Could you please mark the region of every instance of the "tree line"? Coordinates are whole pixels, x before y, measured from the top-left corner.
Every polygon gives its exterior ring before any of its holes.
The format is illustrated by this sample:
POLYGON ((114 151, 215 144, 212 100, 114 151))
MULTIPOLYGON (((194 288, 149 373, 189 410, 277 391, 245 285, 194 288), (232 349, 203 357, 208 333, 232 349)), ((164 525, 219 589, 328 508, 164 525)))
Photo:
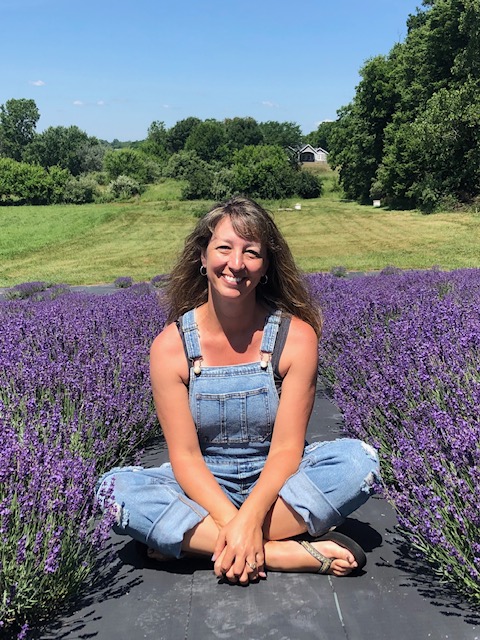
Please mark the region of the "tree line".
POLYGON ((377 197, 393 207, 409 208, 417 207, 428 213, 439 208, 452 209, 478 202, 480 193, 480 0, 423 0, 423 6, 407 20, 407 35, 404 42, 395 44, 388 55, 375 57, 367 61, 361 70, 361 79, 352 102, 338 111, 338 116, 329 139, 329 163, 339 169, 339 178, 347 197, 366 203, 377 197))
POLYGON ((325 148, 328 144, 327 136, 331 123, 324 123, 307 137, 296 123, 269 121, 261 123, 250 117, 235 117, 222 121, 187 117, 168 129, 162 121, 155 121, 150 125, 145 140, 123 143, 116 139, 111 143, 91 136, 77 127, 51 126, 39 134, 36 129, 40 114, 34 99, 12 99, 0 106, 0 204, 17 204, 83 203, 129 197, 141 193, 145 185, 167 176, 185 181, 182 196, 186 199, 210 198, 221 199, 239 192, 256 198, 275 199, 297 195, 303 198, 318 197, 322 190, 321 180, 310 173, 301 171, 294 150, 307 141, 325 148))

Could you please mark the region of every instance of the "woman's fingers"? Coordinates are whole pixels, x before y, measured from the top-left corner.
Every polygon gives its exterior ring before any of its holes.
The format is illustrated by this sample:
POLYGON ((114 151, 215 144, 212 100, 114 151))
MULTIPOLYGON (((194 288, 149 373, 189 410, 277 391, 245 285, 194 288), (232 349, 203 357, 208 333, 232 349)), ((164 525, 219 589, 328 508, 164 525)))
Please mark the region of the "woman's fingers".
POLYGON ((225 575, 231 569, 234 559, 234 555, 225 547, 216 560, 214 564, 214 572, 216 576, 220 578, 225 575))

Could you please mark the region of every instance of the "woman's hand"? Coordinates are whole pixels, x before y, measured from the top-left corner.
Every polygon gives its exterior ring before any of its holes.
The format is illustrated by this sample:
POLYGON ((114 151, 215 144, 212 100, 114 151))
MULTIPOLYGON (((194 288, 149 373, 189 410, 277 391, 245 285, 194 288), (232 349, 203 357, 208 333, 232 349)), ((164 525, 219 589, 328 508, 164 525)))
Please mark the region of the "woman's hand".
POLYGON ((215 562, 214 571, 217 577, 224 577, 231 582, 237 582, 244 584, 256 579, 266 577, 264 562, 264 541, 261 523, 255 522, 245 516, 239 511, 235 517, 225 526, 220 529, 213 556, 215 562))

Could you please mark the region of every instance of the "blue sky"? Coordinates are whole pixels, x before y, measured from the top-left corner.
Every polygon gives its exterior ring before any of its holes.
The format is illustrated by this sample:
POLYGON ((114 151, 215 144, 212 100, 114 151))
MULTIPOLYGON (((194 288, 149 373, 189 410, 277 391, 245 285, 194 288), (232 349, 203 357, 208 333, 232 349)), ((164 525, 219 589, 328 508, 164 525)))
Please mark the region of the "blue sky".
POLYGON ((292 121, 300 125, 304 133, 314 130, 320 121, 336 118, 336 111, 352 99, 363 62, 374 55, 388 53, 394 43, 405 39, 407 17, 422 3, 418 0, 250 0, 0 0, 0 105, 12 98, 34 98, 41 115, 37 130, 59 125, 76 125, 89 134, 104 139, 136 140, 145 138, 150 124, 155 120, 164 121, 168 128, 187 116, 222 119, 237 116, 251 116, 260 122, 269 120, 292 121))

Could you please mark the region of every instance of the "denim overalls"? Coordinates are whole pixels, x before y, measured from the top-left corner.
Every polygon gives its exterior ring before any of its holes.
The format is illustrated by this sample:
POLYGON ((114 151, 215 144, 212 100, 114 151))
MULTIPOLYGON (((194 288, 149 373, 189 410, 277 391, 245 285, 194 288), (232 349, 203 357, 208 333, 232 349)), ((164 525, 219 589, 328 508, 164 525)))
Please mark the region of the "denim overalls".
MULTIPOLYGON (((189 380, 189 405, 197 430, 200 447, 207 465, 230 500, 238 507, 243 504, 262 471, 269 448, 279 400, 270 359, 273 352, 281 317, 281 311, 272 312, 266 319, 258 362, 218 367, 202 367, 200 338, 195 320, 195 311, 191 310, 180 319, 186 352, 191 364, 189 380)), ((375 450, 365 443, 351 439, 340 439, 332 442, 319 442, 306 446, 298 471, 287 479, 279 494, 306 522, 309 533, 319 535, 339 524, 353 511, 366 501, 373 490, 374 480, 379 477, 378 460, 375 450)), ((175 479, 170 463, 166 463, 160 467, 149 469, 134 467, 115 468, 102 476, 97 486, 97 496, 102 507, 113 490, 117 517, 116 532, 129 535, 166 555, 180 557, 183 536, 209 514, 204 508, 187 497, 175 479)))

